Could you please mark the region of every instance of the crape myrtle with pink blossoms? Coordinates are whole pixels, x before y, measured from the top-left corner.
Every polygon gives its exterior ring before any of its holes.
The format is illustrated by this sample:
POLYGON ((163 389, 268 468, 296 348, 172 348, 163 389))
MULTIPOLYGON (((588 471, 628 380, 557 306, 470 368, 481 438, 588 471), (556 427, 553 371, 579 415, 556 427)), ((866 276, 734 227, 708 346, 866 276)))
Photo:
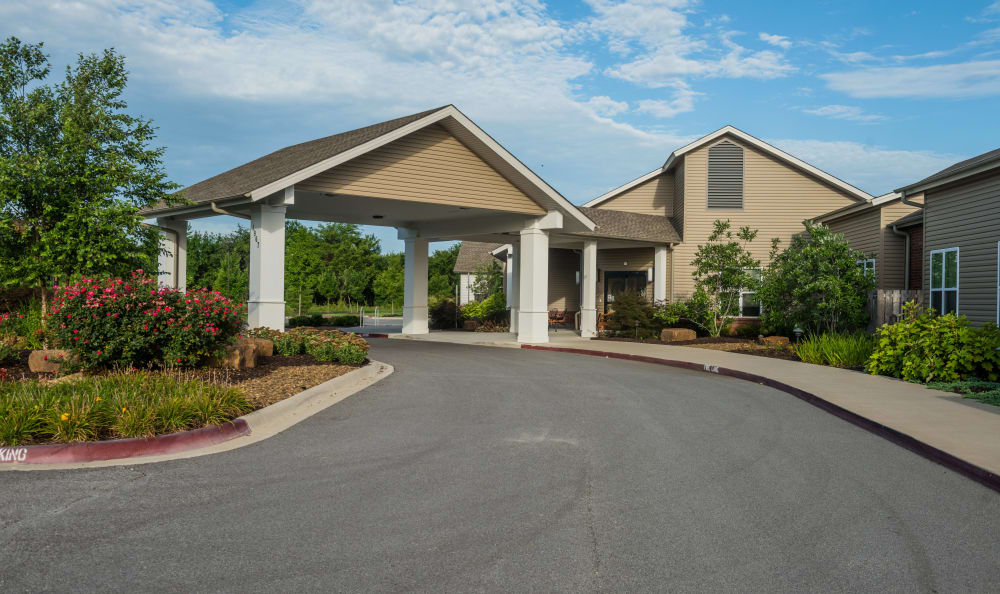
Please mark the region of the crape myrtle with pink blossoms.
POLYGON ((197 366, 222 353, 226 346, 233 343, 244 324, 244 309, 217 291, 205 289, 183 292, 158 286, 156 279, 137 269, 128 279, 114 278, 99 279, 85 278, 68 285, 53 287, 53 299, 48 321, 48 326, 59 346, 73 353, 73 364, 86 369, 118 367, 156 367, 197 366))

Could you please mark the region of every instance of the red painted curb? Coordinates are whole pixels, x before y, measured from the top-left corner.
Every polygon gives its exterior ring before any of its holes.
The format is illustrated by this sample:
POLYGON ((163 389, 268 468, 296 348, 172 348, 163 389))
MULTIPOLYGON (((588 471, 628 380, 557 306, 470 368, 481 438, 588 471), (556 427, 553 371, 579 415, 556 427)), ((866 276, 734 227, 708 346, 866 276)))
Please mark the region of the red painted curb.
POLYGON ((366 338, 389 338, 389 335, 386 333, 364 333, 357 335, 366 338))
POLYGON ((1000 492, 1000 476, 949 453, 932 446, 897 430, 862 416, 811 393, 767 377, 727 368, 684 361, 664 359, 653 357, 620 353, 561 347, 550 347, 525 344, 520 347, 524 349, 571 353, 643 362, 718 374, 761 384, 785 392, 872 433, 877 435, 994 490, 1000 492))
POLYGON ((218 425, 212 425, 193 430, 163 435, 151 438, 136 438, 106 441, 22 446, 0 447, 0 463, 45 464, 60 464, 123 459, 176 453, 217 444, 252 433, 248 423, 241 417, 230 422, 218 425))

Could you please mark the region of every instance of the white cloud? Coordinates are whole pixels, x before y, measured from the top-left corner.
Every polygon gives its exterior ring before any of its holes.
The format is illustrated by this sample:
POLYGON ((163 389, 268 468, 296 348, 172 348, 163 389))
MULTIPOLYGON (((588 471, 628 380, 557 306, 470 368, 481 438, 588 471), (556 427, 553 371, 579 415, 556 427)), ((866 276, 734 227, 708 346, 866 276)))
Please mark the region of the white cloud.
POLYGON ((859 98, 910 97, 974 97, 1000 94, 1000 61, 993 60, 915 67, 877 67, 847 72, 832 73, 820 75, 826 82, 829 88, 859 98))
POLYGON ((870 123, 887 119, 884 115, 865 113, 862 108, 856 106, 834 105, 828 105, 812 108, 802 108, 804 113, 837 119, 867 123, 870 123))
POLYGON ((673 83, 674 92, 669 100, 649 99, 639 100, 636 112, 645 113, 658 118, 670 118, 681 113, 689 112, 694 110, 695 97, 701 94, 692 90, 687 84, 679 80, 673 83))
POLYGON ((758 37, 760 40, 783 49, 787 49, 791 47, 792 43, 788 37, 779 35, 764 33, 766 32, 761 32, 758 37))
POLYGON ((600 116, 611 117, 628 111, 629 107, 628 103, 623 101, 616 101, 606 96, 596 96, 591 98, 587 101, 587 105, 592 109, 594 113, 600 116))
POLYGON ((841 179, 874 195, 881 194, 927 176, 961 159, 960 156, 936 153, 929 151, 899 150, 848 141, 834 141, 791 139, 768 139, 769 143, 841 179))

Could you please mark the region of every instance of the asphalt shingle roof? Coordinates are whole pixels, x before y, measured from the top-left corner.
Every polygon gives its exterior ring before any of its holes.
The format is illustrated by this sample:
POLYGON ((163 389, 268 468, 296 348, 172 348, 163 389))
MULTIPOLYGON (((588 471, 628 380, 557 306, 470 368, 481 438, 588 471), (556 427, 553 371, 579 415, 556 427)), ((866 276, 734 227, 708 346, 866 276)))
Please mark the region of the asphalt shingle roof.
POLYGON ((457 273, 474 273, 479 267, 490 263, 494 258, 492 251, 505 244, 498 243, 463 241, 460 245, 459 251, 453 271, 457 273))
MULTIPOLYGON (((387 121, 283 148, 247 163, 197 183, 180 191, 184 198, 199 203, 238 197, 320 162, 375 139, 444 108, 434 109, 387 121)), ((157 205, 148 210, 155 210, 163 206, 157 205)))
POLYGON ((577 235, 626 239, 664 243, 679 243, 681 239, 674 226, 667 216, 642 214, 609 209, 584 207, 577 207, 597 225, 594 231, 577 233, 577 235))
POLYGON ((907 188, 913 187, 945 178, 951 175, 987 162, 996 159, 1000 159, 1000 148, 998 148, 952 165, 917 182, 908 185, 907 188))

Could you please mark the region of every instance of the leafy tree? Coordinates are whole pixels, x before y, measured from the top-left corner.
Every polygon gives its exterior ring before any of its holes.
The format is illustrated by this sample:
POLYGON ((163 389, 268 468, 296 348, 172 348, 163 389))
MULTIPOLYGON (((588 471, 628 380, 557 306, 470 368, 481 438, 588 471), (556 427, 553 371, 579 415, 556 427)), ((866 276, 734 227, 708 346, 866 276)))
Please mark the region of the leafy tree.
POLYGON ((402 305, 404 294, 404 254, 389 254, 383 257, 383 269, 378 272, 373 282, 373 290, 375 297, 375 303, 381 305, 402 305))
POLYGON ((477 267, 474 273, 475 280, 472 287, 473 293, 483 299, 489 298, 494 295, 503 293, 503 287, 504 277, 502 267, 495 259, 486 264, 477 267))
POLYGON ((54 85, 45 83, 51 68, 41 44, 26 44, 12 36, 0 44, 0 283, 6 286, 33 286, 41 290, 44 310, 48 288, 54 280, 65 281, 76 275, 122 275, 131 269, 149 267, 156 239, 155 231, 144 226, 137 210, 158 202, 173 203, 180 199, 168 195, 176 187, 167 181, 162 164, 163 148, 150 148, 155 129, 150 121, 128 114, 124 96, 127 80, 124 58, 109 49, 100 54, 79 55, 74 65, 66 69, 64 80, 54 85))
POLYGON ((454 296, 455 289, 459 281, 459 275, 454 270, 460 245, 456 244, 446 249, 439 250, 431 255, 428 262, 428 293, 429 297, 445 298, 454 296))
POLYGON ((797 325, 811 333, 848 331, 865 327, 868 321, 867 304, 868 293, 875 288, 875 279, 856 262, 866 257, 863 252, 852 250, 844 236, 832 232, 828 227, 804 221, 805 233, 794 236, 787 250, 779 252, 780 241, 776 239, 772 242, 771 263, 766 269, 758 293, 762 308, 762 323, 770 329, 777 331, 789 331, 797 325))
POLYGON ((702 291, 707 299, 707 308, 710 314, 703 327, 712 336, 719 336, 739 312, 739 298, 741 290, 754 290, 759 282, 756 272, 761 262, 753 257, 749 247, 759 232, 747 226, 740 227, 734 234, 728 221, 715 220, 713 231, 704 245, 699 245, 692 263, 696 289, 702 291))
POLYGON ((320 256, 321 252, 320 240, 313 231, 297 221, 287 221, 285 232, 285 297, 287 305, 293 311, 297 311, 300 303, 306 309, 312 305, 313 297, 322 273, 320 256))
POLYGON ((249 254, 251 235, 248 229, 241 225, 234 232, 227 234, 196 232, 189 232, 187 238, 187 285, 188 289, 199 288, 210 288, 221 292, 234 301, 243 302, 248 298, 249 280, 249 254))
POLYGON ((331 223, 318 226, 314 232, 319 241, 319 256, 322 267, 321 279, 316 286, 317 294, 328 301, 365 303, 373 301, 372 283, 381 266, 380 244, 374 235, 362 235, 360 227, 352 224, 331 223))

